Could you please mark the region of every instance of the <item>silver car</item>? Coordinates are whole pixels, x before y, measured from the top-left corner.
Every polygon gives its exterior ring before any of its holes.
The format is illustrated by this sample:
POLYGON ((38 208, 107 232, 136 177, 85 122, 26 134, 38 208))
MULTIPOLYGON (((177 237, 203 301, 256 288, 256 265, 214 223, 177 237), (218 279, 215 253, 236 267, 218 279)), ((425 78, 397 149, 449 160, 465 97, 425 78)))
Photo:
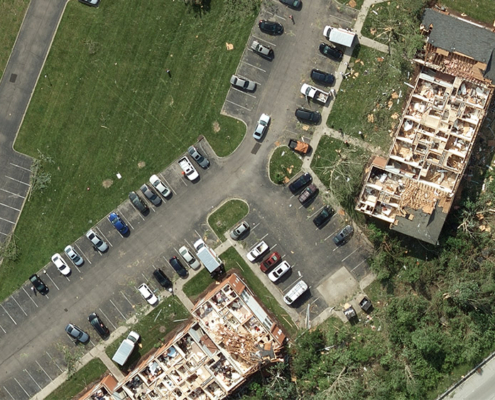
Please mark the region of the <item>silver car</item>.
POLYGON ((182 246, 179 250, 179 252, 182 257, 192 269, 196 270, 197 269, 201 266, 200 262, 195 258, 187 248, 186 246, 182 246))
POLYGON ((82 343, 87 343, 89 340, 89 335, 80 328, 77 326, 71 323, 70 323, 66 326, 65 330, 68 335, 72 338, 82 343))
POLYGON ((200 166, 204 169, 208 168, 210 164, 209 160, 200 153, 193 145, 188 148, 188 152, 191 156, 197 163, 200 166))
POLYGON ((90 240, 93 245, 93 247, 100 251, 100 252, 104 252, 108 250, 108 245, 91 229, 86 233, 86 237, 90 240))
POLYGON ((256 88, 256 83, 250 81, 236 76, 237 75, 232 75, 230 82, 234 87, 244 90, 250 91, 254 91, 256 88))
POLYGON ((231 238, 235 240, 239 240, 239 239, 244 233, 248 231, 250 227, 248 223, 245 221, 243 221, 234 228, 230 233, 231 238))
POLYGON ((65 254, 69 257, 76 266, 79 266, 83 264, 84 262, 83 258, 77 253, 71 245, 67 245, 64 250, 65 254))
POLYGON ((160 197, 146 184, 143 184, 140 189, 142 193, 146 196, 146 198, 156 206, 160 205, 162 201, 160 197))

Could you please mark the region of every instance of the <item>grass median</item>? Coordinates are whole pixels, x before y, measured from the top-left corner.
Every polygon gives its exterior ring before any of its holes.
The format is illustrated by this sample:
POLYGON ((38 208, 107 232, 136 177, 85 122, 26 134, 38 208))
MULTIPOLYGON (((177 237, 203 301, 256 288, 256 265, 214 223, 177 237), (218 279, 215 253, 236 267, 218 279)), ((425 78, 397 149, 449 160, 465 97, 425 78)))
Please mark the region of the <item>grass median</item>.
POLYGON ((21 285, 30 274, 42 268, 52 255, 80 236, 127 197, 128 191, 136 189, 153 174, 163 169, 172 162, 203 134, 219 156, 225 156, 235 149, 245 134, 245 124, 219 114, 229 87, 229 77, 235 71, 254 21, 256 9, 235 20, 227 9, 229 1, 213 0, 207 12, 198 13, 181 2, 161 2, 105 1, 96 9, 69 2, 42 74, 48 76, 38 84, 15 146, 16 150, 40 159, 48 184, 46 189, 34 193, 27 201, 15 232, 18 253, 17 262, 6 262, 0 272, 0 298, 4 298, 21 285), (123 179, 115 178, 119 172, 123 179))
POLYGON ((248 214, 249 208, 246 202, 234 199, 226 202, 217 210, 209 216, 208 223, 222 243, 226 240, 225 233, 248 214))
POLYGON ((281 184, 289 180, 301 170, 302 164, 302 158, 285 146, 279 146, 273 153, 270 159, 270 180, 276 184, 281 184))

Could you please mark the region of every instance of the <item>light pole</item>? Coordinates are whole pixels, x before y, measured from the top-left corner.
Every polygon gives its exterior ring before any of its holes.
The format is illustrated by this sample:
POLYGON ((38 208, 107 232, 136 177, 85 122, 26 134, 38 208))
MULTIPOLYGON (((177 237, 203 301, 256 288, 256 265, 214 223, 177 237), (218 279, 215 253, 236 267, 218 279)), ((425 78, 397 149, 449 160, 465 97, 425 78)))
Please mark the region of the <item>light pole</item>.
POLYGON ((46 74, 44 75, 45 77, 48 81, 50 86, 52 87, 52 84, 50 79, 48 75, 46 74))

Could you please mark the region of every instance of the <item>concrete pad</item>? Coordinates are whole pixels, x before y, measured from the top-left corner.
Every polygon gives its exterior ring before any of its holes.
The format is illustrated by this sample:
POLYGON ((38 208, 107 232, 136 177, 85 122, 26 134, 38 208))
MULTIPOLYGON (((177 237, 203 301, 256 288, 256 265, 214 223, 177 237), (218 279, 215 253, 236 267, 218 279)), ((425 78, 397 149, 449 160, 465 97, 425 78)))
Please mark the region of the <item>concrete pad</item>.
POLYGON ((320 284, 317 288, 321 295, 330 306, 338 306, 344 299, 352 297, 358 288, 359 286, 358 282, 346 268, 342 267, 320 284))

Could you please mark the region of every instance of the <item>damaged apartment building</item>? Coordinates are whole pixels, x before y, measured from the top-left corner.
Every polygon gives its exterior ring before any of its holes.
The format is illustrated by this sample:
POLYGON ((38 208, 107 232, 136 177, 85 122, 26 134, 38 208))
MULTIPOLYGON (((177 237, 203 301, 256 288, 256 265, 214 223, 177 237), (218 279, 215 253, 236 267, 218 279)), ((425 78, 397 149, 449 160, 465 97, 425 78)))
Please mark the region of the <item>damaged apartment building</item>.
POLYGON ((478 24, 431 9, 426 9, 421 28, 427 38, 426 45, 415 60, 421 67, 393 140, 388 158, 375 156, 366 172, 364 184, 357 203, 356 210, 389 223, 391 229, 432 244, 436 244, 460 183, 466 170, 479 130, 492 99, 495 79, 495 33, 478 24))
POLYGON ((192 318, 185 327, 172 333, 173 337, 164 345, 141 361, 122 381, 118 382, 110 374, 79 399, 84 400, 118 400, 122 399, 147 400, 169 399, 174 400, 211 400, 222 399, 236 390, 255 372, 264 366, 274 362, 283 361, 280 356, 286 337, 280 328, 265 311, 239 276, 232 274, 196 304, 191 312, 192 318))

